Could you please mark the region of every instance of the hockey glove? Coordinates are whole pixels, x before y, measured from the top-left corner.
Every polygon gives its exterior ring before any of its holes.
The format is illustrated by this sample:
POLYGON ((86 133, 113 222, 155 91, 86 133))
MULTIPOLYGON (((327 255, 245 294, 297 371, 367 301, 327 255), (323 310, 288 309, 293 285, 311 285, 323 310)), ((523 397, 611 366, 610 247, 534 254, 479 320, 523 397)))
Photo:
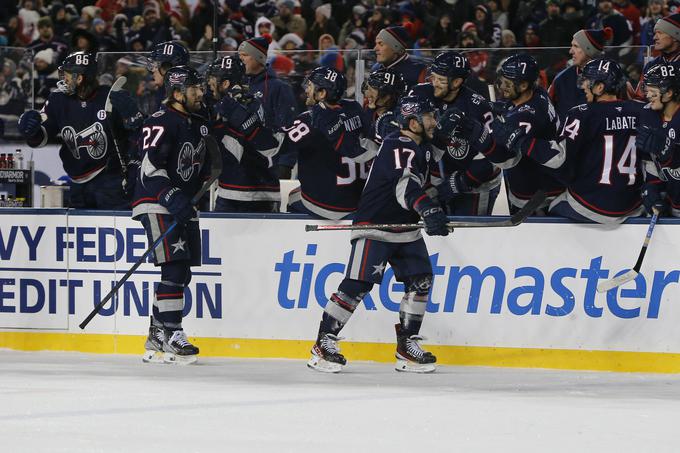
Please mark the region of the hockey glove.
POLYGON ((503 145, 509 151, 519 154, 525 154, 528 150, 531 139, 526 133, 526 128, 512 124, 505 121, 504 118, 500 117, 495 119, 491 124, 492 134, 497 142, 503 145))
POLYGON ((500 116, 505 114, 508 110, 511 104, 509 102, 505 101, 492 101, 494 102, 490 102, 491 106, 491 109, 494 116, 500 116))
POLYGON ((338 113, 338 111, 323 107, 318 103, 311 108, 312 124, 312 128, 313 128, 319 131, 329 140, 333 142, 337 141, 341 135, 345 130, 344 121, 345 117, 344 113, 338 113))
POLYGON ((447 236, 449 233, 449 229, 446 224, 448 220, 442 208, 434 203, 429 197, 425 196, 413 207, 423 219, 425 226, 425 230, 428 235, 447 236))
POLYGON ((657 184, 645 184, 641 195, 643 204, 645 209, 648 214, 652 215, 654 210, 658 211, 659 213, 663 213, 667 210, 669 206, 666 193, 662 191, 662 187, 657 184))
POLYGON ((666 147, 666 133, 663 129, 652 128, 643 125, 636 128, 636 148, 648 154, 656 157, 661 162, 665 162, 669 160, 670 156, 670 147, 666 147))
POLYGON ((468 193, 470 191, 470 187, 465 178, 464 173, 457 171, 455 171, 449 178, 444 180, 441 184, 437 185, 437 190, 440 201, 445 202, 449 201, 457 195, 464 193, 468 193))
POLYGON ((216 110, 231 129, 235 130, 240 134, 247 137, 261 124, 257 112, 250 112, 247 108, 237 101, 229 96, 225 96, 216 106, 216 110))
POLYGON ((113 109, 121 119, 124 128, 131 131, 140 128, 144 120, 144 116, 140 111, 134 98, 126 91, 121 90, 119 91, 112 91, 109 96, 113 109))
POLYGON ((158 200, 161 205, 166 208, 179 224, 184 225, 196 216, 196 211, 189 197, 182 192, 180 188, 176 187, 172 187, 162 191, 159 195, 158 200))
POLYGON ((41 116, 39 112, 35 110, 29 110, 21 115, 19 119, 17 128, 20 133, 25 137, 33 137, 40 131, 42 120, 41 116))

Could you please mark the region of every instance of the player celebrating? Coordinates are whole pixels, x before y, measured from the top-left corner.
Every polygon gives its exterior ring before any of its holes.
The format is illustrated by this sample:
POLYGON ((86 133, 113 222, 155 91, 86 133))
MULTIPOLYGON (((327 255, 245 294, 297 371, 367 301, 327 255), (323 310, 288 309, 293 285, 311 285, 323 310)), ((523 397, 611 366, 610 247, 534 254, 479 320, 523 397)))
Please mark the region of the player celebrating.
MULTIPOLYGON (((448 132, 446 127, 438 127, 433 144, 443 151, 442 164, 444 182, 437 186, 440 198, 444 203, 450 215, 491 215, 494 203, 499 191, 501 176, 501 171, 485 158, 470 151, 466 144, 460 142, 448 132)), ((433 95, 441 117, 444 117, 448 109, 456 109, 488 127, 493 119, 491 105, 482 97, 463 85, 470 72, 470 66, 466 57, 458 51, 446 51, 436 57, 430 69, 431 73, 430 79, 433 89, 433 95)))
POLYGON ((360 135, 364 130, 361 106, 355 101, 341 99, 347 86, 344 75, 331 68, 318 67, 309 74, 306 83, 306 103, 311 109, 300 115, 286 131, 280 154, 284 156, 297 156, 298 176, 301 186, 290 193, 288 207, 289 212, 307 213, 321 218, 337 220, 345 218, 356 210, 357 205, 367 173, 364 163, 371 159, 375 154, 360 147, 360 135))
POLYGON ((70 179, 70 207, 97 209, 129 209, 129 197, 124 194, 121 161, 128 162, 134 153, 126 140, 118 155, 115 145, 111 127, 128 130, 137 128, 142 118, 132 97, 125 91, 111 92, 109 87, 99 85, 97 79, 97 64, 95 55, 83 52, 76 52, 67 56, 59 68, 60 78, 57 91, 52 92, 41 112, 33 110, 25 112, 19 119, 18 128, 31 147, 42 147, 50 140, 61 138, 60 155, 64 168, 70 179), (112 118, 105 111, 107 96, 113 106, 112 118))
MULTIPOLYGON (((358 305, 375 284, 381 282, 386 265, 391 263, 397 279, 405 284, 406 292, 401 302, 399 314, 400 322, 396 324, 397 346, 397 371, 430 372, 435 370, 436 357, 419 346, 419 333, 425 312, 432 281, 432 270, 427 249, 419 229, 399 230, 354 230, 351 241, 352 248, 345 277, 326 305, 308 366, 319 371, 338 372, 347 362, 338 347, 339 332, 349 320, 358 305)), ((426 180, 431 155, 426 142, 431 139, 436 124, 434 108, 430 101, 413 95, 402 98, 399 115, 401 130, 385 138, 374 162, 354 219, 354 224, 384 224, 413 223, 423 218, 427 234, 447 236, 449 232, 445 213, 424 192, 423 185, 426 180)))
POLYGON ((210 168, 202 138, 209 133, 202 117, 195 115, 202 108, 203 82, 196 70, 187 66, 178 66, 167 70, 165 77, 166 104, 145 121, 142 131, 142 145, 143 157, 133 205, 133 218, 142 222, 150 244, 154 243, 175 220, 177 225, 154 251, 154 264, 161 267, 161 280, 156 289, 149 333, 145 346, 144 361, 188 364, 196 361, 199 349, 190 343, 182 327, 182 312, 184 304, 184 290, 191 279, 191 266, 201 265, 201 247, 199 226, 196 209, 191 203, 191 199, 199 190, 210 168))
POLYGON ((606 59, 597 59, 586 64, 581 75, 581 85, 589 103, 572 108, 569 112, 559 140, 552 141, 526 136, 520 128, 508 134, 502 127, 494 128, 494 134, 524 155, 549 168, 557 170, 568 189, 551 203, 549 213, 577 220, 604 223, 619 223, 632 216, 638 216, 642 212, 640 196, 641 176, 641 165, 638 159, 635 141, 635 132, 642 104, 632 101, 622 101, 617 98, 625 86, 626 81, 624 73, 615 61, 606 59))
POLYGON ((595 58, 602 58, 605 43, 610 41, 613 36, 613 30, 608 26, 603 29, 582 29, 574 34, 569 51, 573 64, 557 74, 549 88, 548 92, 560 119, 564 120, 568 111, 573 107, 586 102, 585 94, 578 84, 578 78, 585 64, 595 58))
POLYGON ((402 26, 391 26, 381 30, 376 37, 374 50, 376 55, 377 64, 372 68, 373 70, 385 68, 401 74, 406 85, 407 89, 417 84, 425 81, 427 69, 423 64, 412 61, 406 51, 409 46, 410 37, 406 28, 402 26))
MULTIPOLYGON (((661 53, 659 55, 646 64, 643 73, 643 77, 647 70, 653 66, 659 64, 680 61, 680 13, 676 12, 657 21, 654 27, 654 50, 661 53)), ((636 92, 637 97, 640 99, 645 99, 645 94, 642 89, 642 83, 640 83, 636 92)))
POLYGON ((221 118, 213 128, 216 139, 222 148, 223 164, 217 192, 216 212, 277 212, 280 200, 280 190, 279 181, 273 169, 273 159, 278 149, 278 142, 269 129, 263 128, 264 113, 260 102, 248 93, 248 88, 245 84, 245 69, 241 60, 236 56, 227 56, 214 61, 208 69, 208 84, 216 103, 215 108, 221 118))
POLYGON ((363 149, 375 149, 376 154, 378 148, 382 143, 384 137, 399 130, 397 114, 399 99, 404 93, 405 87, 401 74, 388 69, 379 69, 370 73, 363 85, 362 90, 366 105, 365 116, 370 124, 370 132, 361 141, 363 149))
POLYGON ((151 52, 147 60, 147 69, 152 74, 153 80, 157 88, 155 95, 155 104, 152 112, 159 109, 162 101, 166 99, 166 95, 164 83, 164 77, 167 71, 172 67, 184 65, 188 65, 190 60, 189 52, 186 47, 177 41, 168 41, 157 44, 151 52))
POLYGON ((652 65, 643 76, 644 90, 649 104, 643 109, 637 129, 636 144, 638 151, 643 153, 645 161, 645 182, 642 193, 642 201, 648 213, 658 211, 661 215, 665 214, 670 204, 672 217, 680 217, 680 141, 678 134, 680 130, 680 115, 678 111, 680 107, 680 62, 671 62, 652 65))

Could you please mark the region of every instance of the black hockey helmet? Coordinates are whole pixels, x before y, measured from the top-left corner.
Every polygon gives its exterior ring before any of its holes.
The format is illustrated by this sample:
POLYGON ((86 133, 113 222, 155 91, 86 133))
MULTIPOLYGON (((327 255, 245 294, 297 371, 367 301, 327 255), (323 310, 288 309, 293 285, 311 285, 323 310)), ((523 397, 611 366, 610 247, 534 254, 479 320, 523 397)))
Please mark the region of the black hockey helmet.
POLYGON ((408 93, 409 96, 417 96, 425 98, 433 102, 434 96, 434 89, 432 83, 423 82, 425 83, 419 83, 411 87, 408 93))
POLYGON ((415 119, 422 124, 422 119, 424 114, 432 112, 435 112, 435 106, 428 98, 410 94, 401 99, 399 107, 398 119, 401 127, 408 127, 409 122, 411 119, 415 119))
POLYGON ((643 74, 643 82, 644 86, 657 87, 663 96, 669 89, 673 89, 673 99, 675 100, 680 99, 680 62, 670 62, 666 63, 661 63, 653 65, 643 74))
POLYGON ((454 51, 446 51, 438 54, 431 66, 430 72, 441 76, 448 77, 450 80, 459 78, 466 79, 471 71, 468 59, 460 52, 454 51))
POLYGON ((176 41, 168 41, 157 44, 151 52, 147 60, 147 69, 151 72, 162 67, 168 68, 175 66, 181 66, 188 65, 190 60, 189 52, 185 46, 176 41))
POLYGON ((170 97, 174 90, 178 90, 185 94, 187 88, 194 86, 202 86, 204 82, 197 70, 188 66, 177 66, 175 67, 169 68, 164 77, 164 86, 168 97, 170 97))
POLYGON ((58 68, 59 80, 57 84, 58 90, 68 95, 74 95, 78 90, 81 95, 90 91, 97 83, 97 63, 95 54, 82 51, 78 51, 70 54, 66 57, 58 68), (67 83, 64 77, 65 73, 82 75, 85 80, 79 91, 79 86, 75 78, 71 79, 70 83, 67 83))
POLYGON ((346 77, 341 73, 332 68, 326 67, 317 67, 310 72, 306 79, 306 83, 311 83, 318 89, 322 89, 326 90, 327 94, 326 100, 330 102, 336 102, 342 98, 345 92, 347 85, 346 77))
POLYGON ((405 84, 402 75, 389 69, 382 68, 371 72, 362 87, 362 92, 368 87, 376 89, 380 96, 391 95, 395 97, 395 100, 404 94, 405 88, 405 84))
POLYGON ((609 59, 595 59, 587 63, 584 67, 579 78, 579 87, 583 81, 588 81, 591 90, 596 83, 603 83, 605 93, 618 95, 623 88, 626 82, 626 76, 616 61, 609 59))
POLYGON ((539 74, 539 67, 537 62, 532 56, 523 53, 513 55, 502 60, 497 69, 497 76, 501 76, 516 83, 518 83, 526 81, 533 85, 537 81, 539 74))
POLYGON ((240 85, 244 84, 246 76, 245 71, 245 66, 241 60, 237 55, 231 55, 216 59, 207 69, 207 76, 216 78, 219 84, 226 80, 230 81, 232 85, 240 85))

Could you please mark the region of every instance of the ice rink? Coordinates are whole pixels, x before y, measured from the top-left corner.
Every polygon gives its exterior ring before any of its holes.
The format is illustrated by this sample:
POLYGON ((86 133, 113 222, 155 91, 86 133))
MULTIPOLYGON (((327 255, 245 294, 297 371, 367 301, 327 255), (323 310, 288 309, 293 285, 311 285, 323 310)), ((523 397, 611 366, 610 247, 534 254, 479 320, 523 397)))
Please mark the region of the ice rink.
POLYGON ((380 452, 680 452, 680 376, 465 367, 441 367, 432 375, 397 374, 390 364, 351 362, 342 374, 328 375, 308 370, 302 360, 204 359, 196 366, 144 365, 139 357, 56 353, 31 353, 2 350, 0 356, 0 449, 3 453, 42 452, 380 452))

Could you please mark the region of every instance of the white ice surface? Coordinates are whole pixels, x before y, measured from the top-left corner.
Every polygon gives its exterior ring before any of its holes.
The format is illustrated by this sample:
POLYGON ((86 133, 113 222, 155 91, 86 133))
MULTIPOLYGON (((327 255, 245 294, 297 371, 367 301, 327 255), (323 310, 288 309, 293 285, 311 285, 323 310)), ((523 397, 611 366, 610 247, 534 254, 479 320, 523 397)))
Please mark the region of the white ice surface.
POLYGON ((29 353, 0 350, 0 453, 39 452, 315 452, 680 452, 680 376, 462 367, 441 367, 432 375, 397 374, 389 364, 352 362, 341 375, 326 375, 307 369, 303 360, 203 359, 196 366, 143 365, 139 357, 56 353, 29 353))

